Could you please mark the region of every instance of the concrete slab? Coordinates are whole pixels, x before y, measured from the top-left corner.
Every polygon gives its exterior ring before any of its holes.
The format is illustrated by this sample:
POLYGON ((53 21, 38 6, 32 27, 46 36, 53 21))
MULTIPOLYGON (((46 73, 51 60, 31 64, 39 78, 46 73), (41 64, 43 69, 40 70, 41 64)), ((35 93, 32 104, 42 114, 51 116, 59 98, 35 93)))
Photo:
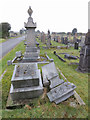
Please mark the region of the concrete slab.
POLYGON ((58 104, 63 101, 67 99, 71 96, 74 95, 74 92, 73 91, 69 92, 68 94, 66 94, 53 102, 57 103, 55 104, 58 104))
POLYGON ((64 81, 64 80, 59 78, 59 76, 55 77, 50 80, 50 89, 51 89, 65 82, 64 81))
POLYGON ((51 63, 50 63, 44 66, 42 66, 42 73, 44 77, 45 75, 48 80, 49 80, 53 78, 54 77, 58 76, 58 73, 55 66, 54 62, 53 62, 51 63))
POLYGON ((40 69, 39 72, 39 86, 27 87, 21 88, 17 88, 15 90, 12 83, 11 85, 10 93, 12 100, 19 100, 23 99, 21 100, 26 99, 30 99, 38 97, 43 93, 43 87, 41 78, 40 69))
POLYGON ((50 101, 52 102, 52 101, 56 101, 58 103, 58 101, 55 100, 57 100, 61 98, 61 101, 67 98, 68 95, 69 96, 68 94, 69 94, 70 92, 73 92, 74 89, 77 87, 74 84, 66 82, 62 84, 55 88, 51 89, 50 92, 47 93, 47 95, 50 101), (66 96, 66 97, 65 97, 66 96), (64 97, 65 97, 65 98, 64 97))

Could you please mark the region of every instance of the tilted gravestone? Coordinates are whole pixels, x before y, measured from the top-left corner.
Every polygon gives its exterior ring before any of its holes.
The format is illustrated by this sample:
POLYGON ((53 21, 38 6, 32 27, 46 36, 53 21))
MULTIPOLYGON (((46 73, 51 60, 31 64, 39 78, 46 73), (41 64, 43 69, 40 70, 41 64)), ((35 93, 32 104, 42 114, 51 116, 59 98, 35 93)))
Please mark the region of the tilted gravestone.
POLYGON ((52 88, 64 82, 62 79, 60 79, 57 71, 55 66, 54 62, 51 63, 44 66, 42 66, 42 70, 43 82, 44 86, 49 86, 50 83, 50 88, 52 88))
POLYGON ((89 29, 87 34, 86 35, 85 40, 85 44, 86 45, 82 46, 80 53, 80 59, 79 63, 78 70, 82 72, 89 72, 90 74, 90 63, 89 65, 90 59, 90 31, 89 29))

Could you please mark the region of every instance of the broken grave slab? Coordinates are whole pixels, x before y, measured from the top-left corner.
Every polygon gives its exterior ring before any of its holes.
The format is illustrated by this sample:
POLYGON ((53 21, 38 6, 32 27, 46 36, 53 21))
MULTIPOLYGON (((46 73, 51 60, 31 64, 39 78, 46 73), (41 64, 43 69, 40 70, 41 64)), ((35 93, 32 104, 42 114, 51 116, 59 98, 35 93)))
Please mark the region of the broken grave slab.
POLYGON ((11 83, 12 83, 14 88, 21 88, 25 87, 38 86, 39 84, 39 71, 36 63, 32 64, 26 64, 22 65, 24 64, 19 65, 15 65, 14 71, 13 74, 11 81, 11 83))
POLYGON ((50 89, 51 89, 63 83, 64 81, 64 80, 59 78, 59 76, 57 76, 53 78, 50 80, 50 89))
POLYGON ((18 88, 14 88, 12 83, 11 85, 10 94, 13 101, 15 100, 19 100, 30 99, 38 97, 43 93, 43 87, 41 78, 40 69, 39 72, 39 85, 37 86, 30 87, 18 88))
POLYGON ((50 90, 47 94, 48 97, 51 102, 53 102, 53 101, 57 103, 57 104, 66 99, 72 95, 74 94, 72 93, 73 91, 76 87, 74 84, 67 82, 64 83, 50 90))
POLYGON ((42 70, 43 82, 44 86, 46 85, 44 84, 49 84, 49 81, 48 80, 52 79, 54 77, 58 76, 58 73, 55 66, 54 62, 50 63, 44 66, 42 66, 42 70))

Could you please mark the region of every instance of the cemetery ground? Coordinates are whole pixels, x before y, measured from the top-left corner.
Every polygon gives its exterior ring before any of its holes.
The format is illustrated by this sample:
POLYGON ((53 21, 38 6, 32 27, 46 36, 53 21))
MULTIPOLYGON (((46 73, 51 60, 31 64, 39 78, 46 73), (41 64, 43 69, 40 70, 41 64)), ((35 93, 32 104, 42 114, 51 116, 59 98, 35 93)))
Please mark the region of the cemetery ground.
MULTIPOLYGON (((37 39, 40 45, 40 55, 42 55, 43 56, 46 51, 47 53, 47 54, 50 58, 54 59, 55 66, 61 70, 64 75, 68 80, 70 82, 75 84, 77 88, 75 89, 76 91, 85 103, 85 105, 80 106, 76 101, 75 103, 76 99, 73 96, 57 105, 55 103, 51 103, 46 95, 46 89, 44 89, 44 94, 38 98, 34 99, 27 105, 27 104, 20 108, 12 109, 6 109, 7 98, 8 98, 11 82, 11 78, 13 73, 14 67, 13 65, 7 66, 7 60, 12 60, 15 56, 15 52, 18 51, 22 51, 23 54, 25 50, 25 45, 23 48, 23 44, 25 43, 22 42, 19 44, 10 52, 0 61, 0 68, 2 68, 2 71, 0 71, 0 76, 6 69, 6 72, 3 77, 2 80, 2 104, 0 101, 0 106, 2 106, 2 118, 87 118, 88 116, 88 74, 86 73, 81 73, 76 71, 76 68, 79 66, 76 64, 69 64, 72 63, 79 63, 79 59, 75 60, 71 60, 65 59, 63 54, 59 54, 60 53, 69 53, 70 55, 79 56, 79 53, 80 49, 78 50, 76 50, 72 47, 71 47, 67 49, 57 49, 53 48, 49 49, 44 49, 41 47, 46 45, 42 43, 37 39), (66 62, 62 62, 59 58, 52 53, 55 51, 56 51, 62 58, 66 60, 66 62), (69 104, 73 103, 74 105, 72 106, 69 104)), ((52 42, 52 46, 62 46, 64 45, 53 41, 52 42)), ((46 65, 44 64, 40 64, 38 65, 41 71, 41 66, 46 65)), ((1 80, 0 82, 0 93, 1 91, 1 80)), ((63 78, 59 72, 60 79, 61 78, 63 78)))
POLYGON ((0 43, 2 43, 6 41, 6 39, 4 39, 0 38, 0 43))

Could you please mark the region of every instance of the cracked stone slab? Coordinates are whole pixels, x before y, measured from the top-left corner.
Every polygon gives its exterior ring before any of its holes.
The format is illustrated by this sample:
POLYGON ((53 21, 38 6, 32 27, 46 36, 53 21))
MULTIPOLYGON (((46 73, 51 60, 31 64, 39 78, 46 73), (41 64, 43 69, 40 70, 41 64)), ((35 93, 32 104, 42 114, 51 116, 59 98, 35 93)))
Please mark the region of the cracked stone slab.
POLYGON ((50 90, 47 94, 48 97, 51 102, 53 101, 57 101, 55 102, 58 103, 68 98, 69 96, 70 98, 69 93, 71 93, 71 96, 73 91, 76 87, 73 83, 66 82, 62 84, 57 87, 54 88, 50 90), (60 101, 58 100, 61 99, 60 101))
POLYGON ((50 83, 50 87, 51 89, 65 82, 64 81, 64 80, 59 78, 59 76, 55 77, 50 80, 51 85, 50 83))
POLYGON ((45 75, 48 80, 49 80, 53 78, 54 77, 58 76, 58 73, 55 66, 54 62, 50 63, 42 67, 42 73, 44 77, 45 75))
POLYGON ((72 96, 73 94, 74 96, 74 92, 73 91, 69 92, 68 94, 66 94, 53 102, 57 103, 55 104, 58 104, 63 101, 72 96))
POLYGON ((32 63, 34 64, 27 64, 15 65, 14 71, 13 74, 11 81, 12 85, 13 83, 14 88, 21 88, 25 87, 38 86, 39 84, 39 71, 36 63, 32 63))
POLYGON ((19 100, 30 99, 38 97, 42 94, 43 94, 43 86, 41 77, 40 70, 39 71, 39 85, 37 86, 30 87, 18 88, 14 88, 13 84, 11 84, 10 93, 12 100, 19 100))

